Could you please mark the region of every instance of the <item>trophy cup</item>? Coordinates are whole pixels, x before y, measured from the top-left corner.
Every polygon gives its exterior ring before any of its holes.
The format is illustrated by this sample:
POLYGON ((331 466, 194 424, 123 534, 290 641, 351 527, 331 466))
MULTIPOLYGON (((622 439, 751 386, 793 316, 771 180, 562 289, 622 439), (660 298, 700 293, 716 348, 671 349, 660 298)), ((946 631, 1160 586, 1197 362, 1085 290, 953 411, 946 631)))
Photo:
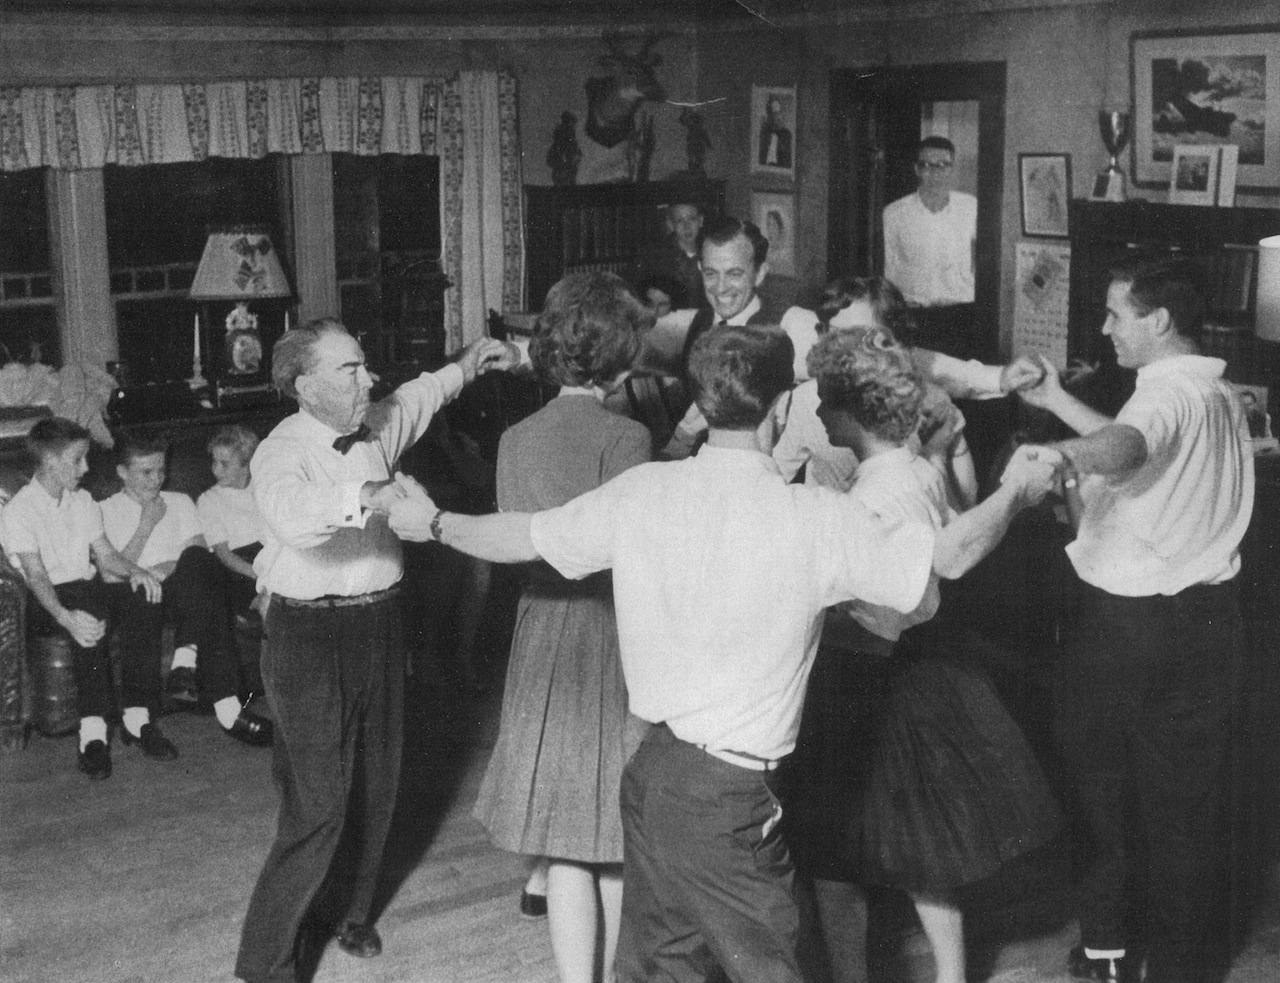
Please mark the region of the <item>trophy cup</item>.
POLYGON ((1123 111, 1100 110, 1098 114, 1100 133, 1105 146, 1110 155, 1109 167, 1097 175, 1092 196, 1092 200, 1118 202, 1126 201, 1125 178, 1118 161, 1119 155, 1128 143, 1130 135, 1130 113, 1123 111))

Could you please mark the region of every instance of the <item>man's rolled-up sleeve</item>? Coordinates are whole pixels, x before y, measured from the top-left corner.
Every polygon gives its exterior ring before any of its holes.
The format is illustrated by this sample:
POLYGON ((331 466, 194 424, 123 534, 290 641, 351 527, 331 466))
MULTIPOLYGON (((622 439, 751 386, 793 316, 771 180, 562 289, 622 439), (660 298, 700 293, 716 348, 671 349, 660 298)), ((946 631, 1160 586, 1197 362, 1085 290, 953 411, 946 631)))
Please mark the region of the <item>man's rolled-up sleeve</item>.
POLYGON ((579 579, 611 567, 614 561, 616 542, 618 496, 611 486, 618 483, 618 478, 584 494, 559 507, 540 512, 531 517, 530 536, 539 555, 563 576, 569 579, 579 579))
POLYGON ((821 520, 814 525, 819 539, 820 568, 825 576, 826 606, 849 600, 859 600, 892 608, 903 613, 911 612, 920 604, 932 573, 935 533, 929 522, 897 515, 878 515, 851 496, 832 493, 821 520))

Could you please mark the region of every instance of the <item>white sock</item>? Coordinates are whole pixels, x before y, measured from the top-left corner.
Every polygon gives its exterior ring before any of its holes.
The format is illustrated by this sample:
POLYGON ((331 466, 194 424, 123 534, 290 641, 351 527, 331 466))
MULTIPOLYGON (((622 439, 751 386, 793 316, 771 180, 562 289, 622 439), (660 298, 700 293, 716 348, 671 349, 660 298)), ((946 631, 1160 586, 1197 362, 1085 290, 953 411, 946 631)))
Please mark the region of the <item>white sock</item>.
POLYGON ((224 729, 228 729, 233 725, 241 710, 240 700, 235 696, 228 696, 214 703, 213 710, 220 724, 224 729))
POLYGON ((1085 946, 1084 951, 1086 958, 1098 960, 1108 960, 1113 961, 1122 958, 1126 955, 1126 949, 1092 949, 1085 946))
POLYGON ((107 740, 107 726, 104 718, 100 716, 81 717, 79 724, 79 749, 83 752, 91 741, 98 740, 105 744, 107 740))
POLYGON ((181 646, 174 649, 172 664, 170 669, 187 668, 195 670, 197 663, 197 649, 193 646, 181 646))
POLYGON ((126 707, 122 715, 122 723, 125 729, 135 738, 140 737, 142 727, 149 723, 149 710, 145 707, 126 707))

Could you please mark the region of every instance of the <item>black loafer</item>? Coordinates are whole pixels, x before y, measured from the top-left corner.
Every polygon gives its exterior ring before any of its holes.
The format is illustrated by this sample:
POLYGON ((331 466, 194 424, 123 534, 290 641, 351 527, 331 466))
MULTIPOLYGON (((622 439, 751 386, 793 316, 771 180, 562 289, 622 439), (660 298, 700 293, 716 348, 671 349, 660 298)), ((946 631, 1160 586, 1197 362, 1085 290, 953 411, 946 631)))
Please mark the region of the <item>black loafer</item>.
POLYGON ((148 757, 159 760, 169 760, 176 759, 179 755, 178 750, 160 731, 157 725, 149 723, 142 727, 139 737, 135 737, 125 728, 121 728, 121 737, 124 744, 128 745, 139 744, 144 754, 148 757))
POLYGON ((519 908, 520 915, 525 918, 532 919, 544 918, 547 914, 547 900, 545 895, 531 893, 526 890, 521 893, 519 908))
POLYGON ((98 740, 92 740, 78 755, 77 767, 79 771, 85 774, 92 780, 101 780, 110 777, 112 770, 112 765, 109 750, 105 742, 98 740))
POLYGON ((256 747, 262 747, 271 745, 273 741, 273 725, 271 721, 243 707, 230 728, 225 728, 225 733, 237 740, 248 745, 256 747))
POLYGON ((174 701, 186 705, 195 705, 198 701, 198 693, 195 672, 190 668, 184 666, 171 670, 166 681, 166 692, 174 701))
POLYGON ((381 939, 375 928, 371 925, 349 922, 344 922, 338 929, 335 936, 339 947, 348 954, 360 958, 369 958, 379 956, 382 951, 381 939))

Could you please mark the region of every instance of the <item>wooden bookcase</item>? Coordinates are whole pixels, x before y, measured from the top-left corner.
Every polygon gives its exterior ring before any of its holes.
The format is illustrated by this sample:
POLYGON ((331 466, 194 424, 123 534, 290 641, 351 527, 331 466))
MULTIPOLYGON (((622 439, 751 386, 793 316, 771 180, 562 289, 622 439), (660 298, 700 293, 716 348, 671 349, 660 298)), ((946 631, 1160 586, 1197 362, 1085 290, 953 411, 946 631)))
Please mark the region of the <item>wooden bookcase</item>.
POLYGON ((1108 402, 1125 399, 1132 388, 1132 374, 1116 370, 1112 343, 1101 333, 1111 265, 1131 255, 1168 253, 1185 256, 1200 269, 1207 298, 1206 328, 1200 344, 1205 353, 1226 358, 1228 380, 1268 386, 1275 401, 1280 365, 1280 345, 1257 341, 1253 331, 1258 271, 1257 242, 1265 236, 1280 233, 1280 208, 1225 208, 1159 204, 1142 201, 1119 203, 1092 202, 1078 199, 1070 202, 1071 259, 1068 344, 1070 357, 1100 364, 1110 390, 1108 402))
POLYGON ((663 208, 674 202, 695 201, 708 215, 719 215, 723 210, 725 182, 719 179, 693 183, 687 180, 617 184, 570 186, 525 186, 526 216, 526 308, 532 311, 540 310, 550 287, 569 271, 608 270, 632 281, 637 274, 641 254, 657 245, 667 233, 663 208))

